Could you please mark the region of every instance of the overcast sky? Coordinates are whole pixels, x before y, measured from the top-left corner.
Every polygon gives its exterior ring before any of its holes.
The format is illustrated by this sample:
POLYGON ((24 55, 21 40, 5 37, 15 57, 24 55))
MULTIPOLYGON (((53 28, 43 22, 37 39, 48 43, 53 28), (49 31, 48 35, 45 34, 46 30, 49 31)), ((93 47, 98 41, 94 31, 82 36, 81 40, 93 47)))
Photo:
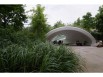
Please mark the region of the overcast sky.
MULTIPOLYGON (((53 26, 55 22, 59 21, 60 19, 63 23, 67 24, 68 23, 73 23, 79 16, 80 18, 88 12, 91 12, 94 17, 97 13, 99 8, 99 6, 102 6, 98 4, 97 5, 95 4, 89 4, 91 5, 87 4, 81 5, 77 4, 79 5, 74 4, 70 4, 66 5, 67 4, 63 5, 54 4, 51 4, 47 5, 41 5, 45 7, 45 9, 44 14, 48 15, 46 16, 48 24, 52 25, 53 26)), ((26 11, 31 9, 32 7, 36 7, 36 5, 25 5, 28 6, 24 9, 26 9, 26 11)))

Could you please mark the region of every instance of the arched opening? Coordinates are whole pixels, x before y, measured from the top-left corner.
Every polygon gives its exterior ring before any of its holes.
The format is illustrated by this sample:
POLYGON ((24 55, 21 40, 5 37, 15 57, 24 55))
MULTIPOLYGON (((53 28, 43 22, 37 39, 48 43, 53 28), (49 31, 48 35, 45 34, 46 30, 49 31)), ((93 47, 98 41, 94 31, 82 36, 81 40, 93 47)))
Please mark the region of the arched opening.
POLYGON ((76 45, 78 45, 77 43, 79 43, 79 45, 85 45, 87 46, 88 44, 89 46, 95 44, 96 42, 96 41, 92 35, 88 32, 79 28, 73 27, 59 27, 61 28, 57 28, 47 33, 47 40, 51 42, 52 42, 57 39, 58 40, 62 40, 63 42, 63 44, 76 45))
POLYGON ((60 34, 55 36, 54 36, 51 41, 53 44, 64 44, 65 40, 66 40, 66 36, 62 34, 60 34))

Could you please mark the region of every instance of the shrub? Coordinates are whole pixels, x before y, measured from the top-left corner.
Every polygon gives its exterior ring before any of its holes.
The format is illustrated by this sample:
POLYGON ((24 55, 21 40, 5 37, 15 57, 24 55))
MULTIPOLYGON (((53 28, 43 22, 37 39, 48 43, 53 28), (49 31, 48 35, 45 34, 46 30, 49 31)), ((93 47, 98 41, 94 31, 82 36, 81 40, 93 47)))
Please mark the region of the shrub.
POLYGON ((10 45, 5 48, 0 50, 0 72, 79 72, 83 71, 81 65, 79 61, 79 57, 74 53, 72 51, 70 48, 67 48, 63 46, 55 46, 51 44, 46 42, 47 43, 39 42, 41 41, 36 41, 34 42, 29 42, 29 44, 22 45, 14 44, 10 45))
POLYGON ((0 28, 0 48, 4 48, 5 47, 12 44, 11 37, 12 37, 12 33, 14 33, 14 30, 5 28, 6 29, 0 28))
POLYGON ((12 29, 8 28, 2 29, 4 28, 0 28, 0 48, 3 48, 13 44, 18 44, 23 45, 28 44, 28 42, 36 40, 35 39, 33 35, 33 33, 28 30, 22 29, 24 30, 20 31, 17 32, 12 29))
POLYGON ((25 29, 21 31, 17 32, 14 31, 14 30, 7 28, 9 29, 2 29, 0 28, 0 60, 0 72, 79 72, 83 71, 81 62, 80 57, 81 56, 76 56, 78 55, 74 53, 72 49, 66 47, 61 45, 62 46, 56 46, 51 44, 47 42, 42 42, 36 39, 33 33, 29 32, 29 30, 25 30, 25 29))
POLYGON ((91 33, 97 41, 99 40, 103 40, 103 36, 102 38, 103 34, 102 33, 94 32, 91 33))

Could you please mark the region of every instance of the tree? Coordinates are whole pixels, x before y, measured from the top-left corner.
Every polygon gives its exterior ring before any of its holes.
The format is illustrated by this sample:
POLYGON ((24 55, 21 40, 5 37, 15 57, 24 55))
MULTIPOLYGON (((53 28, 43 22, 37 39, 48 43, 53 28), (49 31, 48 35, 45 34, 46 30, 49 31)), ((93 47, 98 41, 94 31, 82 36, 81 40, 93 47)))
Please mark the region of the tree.
POLYGON ((101 7, 100 5, 98 12, 96 16, 96 28, 99 33, 103 34, 103 4, 101 7))
POLYGON ((0 5, 0 27, 5 28, 10 27, 10 26, 14 28, 16 30, 21 30, 23 27, 23 23, 26 22, 26 18, 27 18, 25 14, 24 10, 23 6, 24 7, 23 5, 0 5))
POLYGON ((54 25, 54 29, 60 27, 65 26, 64 22, 63 24, 62 21, 57 21, 54 25))
POLYGON ((82 28, 90 32, 91 32, 92 29, 95 29, 95 17, 92 17, 92 14, 89 12, 87 12, 86 15, 82 16, 82 19, 78 18, 73 24, 74 26, 82 28))
POLYGON ((48 24, 47 25, 47 32, 48 32, 53 29, 53 26, 52 26, 48 24))
POLYGON ((85 15, 81 18, 83 18, 81 21, 81 26, 88 31, 91 32, 91 29, 95 28, 94 19, 92 16, 93 15, 89 12, 87 12, 86 15, 85 15))
POLYGON ((47 21, 46 16, 43 12, 44 12, 45 8, 46 7, 42 7, 39 3, 36 7, 36 9, 33 9, 33 14, 31 18, 32 18, 31 24, 31 28, 32 32, 34 32, 35 37, 38 39, 43 40, 45 38, 45 34, 46 34, 48 30, 47 26, 48 26, 46 22, 47 21))
POLYGON ((73 24, 73 25, 77 27, 81 27, 81 21, 79 17, 73 24))

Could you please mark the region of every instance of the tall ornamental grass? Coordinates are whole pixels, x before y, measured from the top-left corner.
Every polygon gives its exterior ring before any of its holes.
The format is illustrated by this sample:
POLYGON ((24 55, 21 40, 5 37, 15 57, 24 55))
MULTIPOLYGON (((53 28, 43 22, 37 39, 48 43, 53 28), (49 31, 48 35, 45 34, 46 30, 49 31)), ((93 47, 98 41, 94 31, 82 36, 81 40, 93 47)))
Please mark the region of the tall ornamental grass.
POLYGON ((18 32, 13 31, 15 30, 9 29, 4 29, 0 28, 0 72, 82 72, 84 70, 83 67, 82 62, 80 56, 79 56, 73 52, 74 51, 69 48, 70 47, 66 48, 67 47, 60 45, 62 46, 56 46, 51 44, 47 42, 42 42, 38 40, 38 41, 36 40, 35 35, 27 30, 20 31, 18 32))
POLYGON ((39 42, 29 42, 29 44, 22 45, 14 44, 10 45, 3 49, 0 49, 0 72, 81 72, 83 71, 82 66, 79 60, 79 55, 78 57, 75 53, 74 54, 70 48, 67 48, 63 46, 55 46, 51 44, 46 42, 47 43, 39 42))

